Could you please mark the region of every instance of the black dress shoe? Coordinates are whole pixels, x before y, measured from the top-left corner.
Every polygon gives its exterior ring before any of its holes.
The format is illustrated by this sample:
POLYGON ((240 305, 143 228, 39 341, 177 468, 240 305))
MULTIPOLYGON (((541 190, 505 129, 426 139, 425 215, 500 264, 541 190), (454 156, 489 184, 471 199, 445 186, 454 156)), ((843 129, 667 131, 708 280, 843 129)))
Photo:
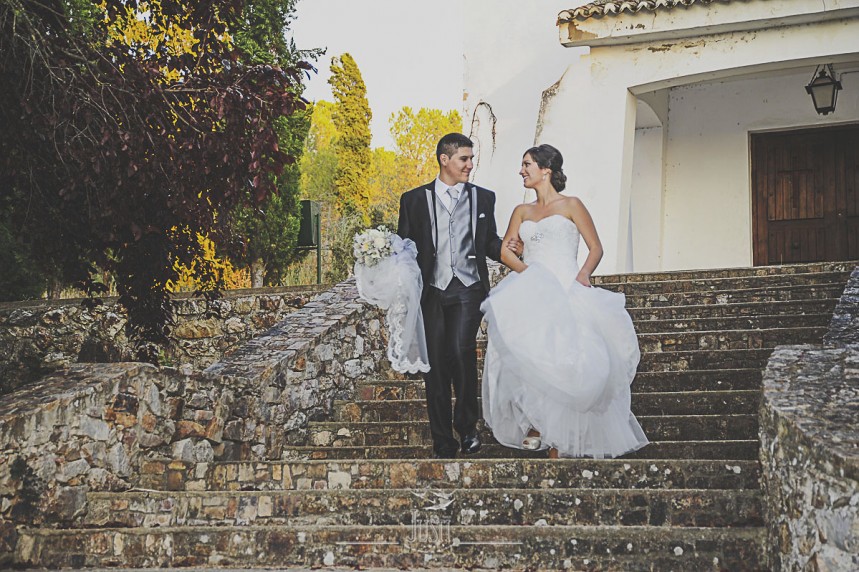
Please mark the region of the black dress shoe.
POLYGON ((461 448, 462 452, 467 454, 476 453, 480 449, 482 444, 479 437, 478 433, 475 431, 462 438, 461 444, 461 448))

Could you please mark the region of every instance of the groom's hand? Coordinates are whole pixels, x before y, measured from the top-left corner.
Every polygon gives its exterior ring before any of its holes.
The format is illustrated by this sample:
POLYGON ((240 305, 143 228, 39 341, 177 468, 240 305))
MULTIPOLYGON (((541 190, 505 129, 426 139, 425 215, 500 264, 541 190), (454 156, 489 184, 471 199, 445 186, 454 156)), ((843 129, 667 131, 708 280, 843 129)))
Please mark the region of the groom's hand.
POLYGON ((521 257, 523 253, 524 249, 524 244, 518 236, 514 236, 509 239, 505 242, 505 247, 509 250, 515 253, 517 257, 521 257))

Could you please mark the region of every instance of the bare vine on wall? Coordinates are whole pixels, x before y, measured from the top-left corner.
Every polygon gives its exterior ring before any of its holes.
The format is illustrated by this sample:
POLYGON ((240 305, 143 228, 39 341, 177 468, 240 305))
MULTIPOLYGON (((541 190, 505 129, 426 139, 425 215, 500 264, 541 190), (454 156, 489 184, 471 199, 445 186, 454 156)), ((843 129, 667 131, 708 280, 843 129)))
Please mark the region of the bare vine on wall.
POLYGON ((535 135, 534 145, 537 145, 542 135, 544 124, 546 114, 550 105, 559 91, 561 82, 563 78, 560 78, 559 80, 542 92, 540 106, 539 110, 535 135))
POLYGON ((489 131, 491 138, 491 144, 492 154, 494 154, 496 147, 496 130, 497 118, 491 106, 488 102, 481 100, 475 107, 472 113, 470 131, 468 136, 476 143, 477 149, 477 162, 475 165, 475 171, 479 166, 482 155, 479 151, 482 149, 480 134, 482 125, 481 114, 481 109, 486 112, 488 122, 490 127, 489 131))

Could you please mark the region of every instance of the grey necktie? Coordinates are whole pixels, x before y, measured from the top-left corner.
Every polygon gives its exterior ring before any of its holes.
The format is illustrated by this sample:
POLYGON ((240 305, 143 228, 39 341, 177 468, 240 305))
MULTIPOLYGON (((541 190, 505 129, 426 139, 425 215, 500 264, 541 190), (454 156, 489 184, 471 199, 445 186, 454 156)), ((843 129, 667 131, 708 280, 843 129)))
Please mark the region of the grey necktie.
POLYGON ((447 190, 447 193, 451 199, 452 203, 452 205, 454 205, 458 202, 459 194, 460 194, 457 188, 453 187, 449 187, 447 190))

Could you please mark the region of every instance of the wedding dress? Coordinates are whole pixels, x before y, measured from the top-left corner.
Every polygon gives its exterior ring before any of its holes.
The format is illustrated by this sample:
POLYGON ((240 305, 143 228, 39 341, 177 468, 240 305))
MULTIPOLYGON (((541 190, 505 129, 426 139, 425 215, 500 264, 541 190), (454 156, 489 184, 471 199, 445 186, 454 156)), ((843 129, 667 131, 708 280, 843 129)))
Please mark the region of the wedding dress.
POLYGON ((588 288, 575 281, 579 268, 576 259, 580 235, 575 224, 563 215, 552 215, 539 221, 523 221, 519 232, 524 245, 524 260, 529 267, 521 273, 511 273, 494 288, 482 306, 488 325, 488 344, 482 384, 482 405, 484 418, 498 442, 519 449, 530 428, 538 429, 544 447, 556 447, 562 457, 615 457, 640 448, 649 442, 631 411, 630 385, 640 358, 638 343, 631 319, 625 309, 625 295, 594 287, 588 288))

